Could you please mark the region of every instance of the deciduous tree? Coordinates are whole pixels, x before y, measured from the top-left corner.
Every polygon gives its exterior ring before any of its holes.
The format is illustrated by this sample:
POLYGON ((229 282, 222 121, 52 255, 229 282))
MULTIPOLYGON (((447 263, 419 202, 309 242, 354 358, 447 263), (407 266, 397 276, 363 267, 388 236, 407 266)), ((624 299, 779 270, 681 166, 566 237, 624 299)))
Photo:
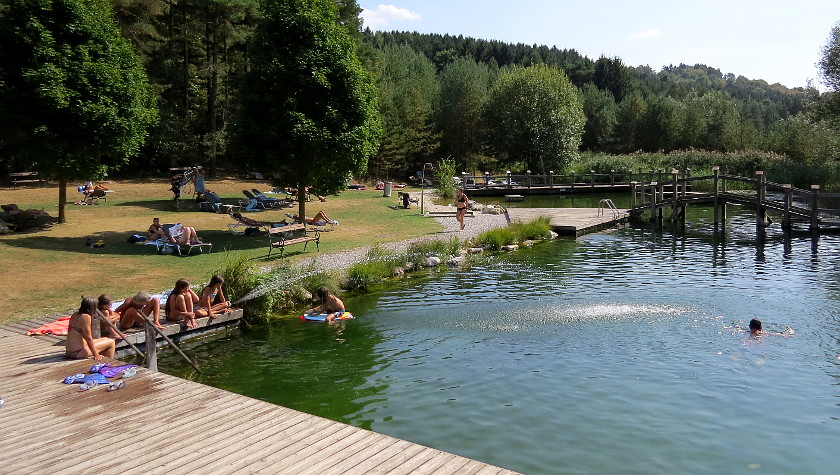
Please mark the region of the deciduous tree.
POLYGON ((305 216, 305 188, 312 185, 319 194, 334 194, 345 188, 349 176, 364 173, 369 158, 377 150, 380 130, 375 90, 372 77, 362 66, 354 52, 355 46, 342 26, 336 24, 337 10, 332 0, 267 0, 263 2, 263 14, 251 42, 251 68, 244 79, 239 117, 235 128, 234 149, 241 165, 248 166, 274 176, 277 185, 296 187, 299 191, 299 216, 305 216))
POLYGON ((547 174, 549 170, 563 170, 572 158, 577 156, 586 119, 583 114, 582 107, 577 91, 562 71, 545 65, 536 65, 524 69, 514 68, 502 73, 492 90, 485 110, 488 134, 487 140, 502 164, 513 165, 523 165, 537 173, 547 174))
POLYGON ((68 180, 100 179, 108 168, 119 168, 137 151, 144 139, 147 127, 154 122, 156 112, 145 74, 128 42, 121 37, 108 0, 6 0, 0 10, 0 149, 20 166, 27 166, 59 180, 59 221, 65 222, 66 187, 68 180))

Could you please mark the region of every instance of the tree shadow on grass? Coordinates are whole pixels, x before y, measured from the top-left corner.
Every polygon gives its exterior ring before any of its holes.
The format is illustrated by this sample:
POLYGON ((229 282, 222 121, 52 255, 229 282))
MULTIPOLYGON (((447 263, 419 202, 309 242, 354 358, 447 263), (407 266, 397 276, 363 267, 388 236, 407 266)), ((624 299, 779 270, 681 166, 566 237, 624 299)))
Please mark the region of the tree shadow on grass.
MULTIPOLYGON (((86 237, 47 237, 36 235, 10 240, 3 240, 4 244, 13 247, 51 251, 76 252, 86 254, 100 254, 134 256, 156 254, 157 250, 155 246, 146 244, 128 243, 127 239, 132 233, 124 231, 104 231, 90 234, 86 237), (104 247, 91 247, 85 246, 85 241, 88 237, 94 243, 100 240, 104 242, 104 247)), ((250 237, 234 235, 222 230, 208 230, 200 233, 203 240, 213 244, 212 252, 219 252, 226 249, 235 250, 267 249, 267 239, 263 236, 250 237)), ((203 254, 196 249, 189 256, 195 256, 203 254)))
POLYGON ((182 199, 177 209, 173 199, 159 199, 157 200, 136 200, 119 202, 114 204, 116 206, 142 207, 157 211, 179 212, 190 211, 198 211, 198 204, 191 200, 183 200, 182 199))

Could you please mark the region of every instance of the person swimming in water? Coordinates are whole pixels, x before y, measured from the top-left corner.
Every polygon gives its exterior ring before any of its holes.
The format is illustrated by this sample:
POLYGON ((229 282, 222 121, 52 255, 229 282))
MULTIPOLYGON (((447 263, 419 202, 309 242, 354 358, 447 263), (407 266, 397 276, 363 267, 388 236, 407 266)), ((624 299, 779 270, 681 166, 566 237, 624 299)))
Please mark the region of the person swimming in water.
POLYGON ((304 314, 316 314, 327 313, 326 321, 331 322, 342 315, 345 311, 345 307, 343 301, 331 293, 328 288, 321 286, 316 291, 316 295, 321 299, 321 305, 307 310, 304 314))
POLYGON ((754 318, 749 321, 750 337, 758 337, 765 334, 785 336, 785 337, 792 336, 790 334, 782 332, 764 332, 763 327, 761 320, 754 318))

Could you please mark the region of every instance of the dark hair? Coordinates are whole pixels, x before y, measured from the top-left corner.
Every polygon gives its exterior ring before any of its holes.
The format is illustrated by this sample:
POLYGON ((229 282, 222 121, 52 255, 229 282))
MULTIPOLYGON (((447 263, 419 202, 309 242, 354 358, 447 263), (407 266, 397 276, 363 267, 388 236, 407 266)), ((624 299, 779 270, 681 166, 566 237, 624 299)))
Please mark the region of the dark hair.
POLYGON ((320 298, 322 303, 324 303, 331 293, 329 289, 323 286, 322 286, 316 289, 316 295, 320 298))
POLYGON ((87 314, 93 316, 97 309, 97 300, 93 298, 89 297, 83 297, 78 311, 79 314, 87 314))
POLYGON ((750 320, 749 325, 750 330, 756 330, 761 331, 762 329, 762 322, 758 319, 754 319, 756 318, 750 320))
POLYGON ((219 284, 224 284, 224 278, 220 275, 217 274, 212 277, 211 278, 208 284, 208 287, 213 286, 219 284))
POLYGON ((171 305, 179 293, 185 289, 190 287, 190 284, 188 280, 182 278, 182 279, 177 280, 173 289, 170 293, 167 299, 165 307, 165 312, 167 315, 170 313, 171 305))
POLYGON ((103 294, 99 296, 98 301, 98 308, 101 307, 110 307, 112 302, 112 300, 108 295, 104 294, 103 294))

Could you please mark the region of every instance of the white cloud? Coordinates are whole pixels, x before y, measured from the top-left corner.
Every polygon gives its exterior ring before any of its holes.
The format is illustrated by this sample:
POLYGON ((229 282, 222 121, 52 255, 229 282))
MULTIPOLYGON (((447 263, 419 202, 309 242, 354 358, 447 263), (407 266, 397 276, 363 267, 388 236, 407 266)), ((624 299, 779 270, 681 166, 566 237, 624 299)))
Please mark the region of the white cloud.
POLYGON ((637 33, 630 35, 630 38, 638 39, 645 38, 650 38, 660 36, 665 33, 663 31, 657 28, 651 28, 641 33, 637 33))
POLYGON ((372 30, 376 30, 389 26, 391 21, 407 20, 412 21, 421 19, 421 15, 404 8, 400 8, 394 5, 379 5, 375 10, 364 8, 361 13, 364 22, 364 26, 368 27, 372 30))

